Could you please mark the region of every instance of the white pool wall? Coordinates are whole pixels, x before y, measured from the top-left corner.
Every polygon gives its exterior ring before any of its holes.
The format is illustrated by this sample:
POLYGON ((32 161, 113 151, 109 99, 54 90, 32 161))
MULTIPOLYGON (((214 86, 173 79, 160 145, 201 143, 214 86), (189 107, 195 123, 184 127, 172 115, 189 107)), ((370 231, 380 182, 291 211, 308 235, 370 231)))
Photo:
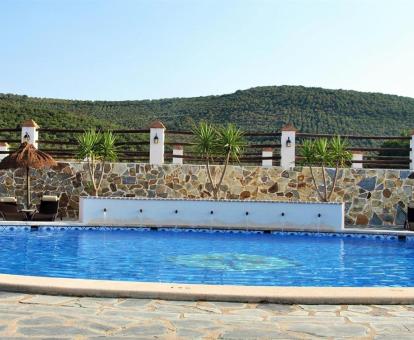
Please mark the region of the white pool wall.
POLYGON ((336 203, 283 202, 273 201, 207 200, 175 199, 116 198, 115 198, 95 197, 80 197, 80 223, 94 225, 134 225, 157 226, 220 227, 240 229, 296 230, 315 231, 342 231, 344 227, 344 203, 336 203))

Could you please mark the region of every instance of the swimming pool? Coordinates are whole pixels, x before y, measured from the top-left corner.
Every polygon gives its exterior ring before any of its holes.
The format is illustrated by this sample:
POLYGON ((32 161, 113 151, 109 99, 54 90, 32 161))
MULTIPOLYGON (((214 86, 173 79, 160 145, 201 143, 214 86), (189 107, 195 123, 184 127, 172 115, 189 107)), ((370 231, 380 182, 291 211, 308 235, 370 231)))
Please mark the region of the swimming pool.
POLYGON ((57 277, 130 281, 269 286, 293 286, 414 287, 414 241, 408 237, 403 241, 395 237, 337 234, 286 233, 274 232, 267 234, 260 232, 230 232, 189 229, 160 229, 154 232, 148 228, 121 229, 117 228, 51 228, 41 227, 36 232, 26 228, 6 228, 0 232, 0 273, 10 274, 57 277))

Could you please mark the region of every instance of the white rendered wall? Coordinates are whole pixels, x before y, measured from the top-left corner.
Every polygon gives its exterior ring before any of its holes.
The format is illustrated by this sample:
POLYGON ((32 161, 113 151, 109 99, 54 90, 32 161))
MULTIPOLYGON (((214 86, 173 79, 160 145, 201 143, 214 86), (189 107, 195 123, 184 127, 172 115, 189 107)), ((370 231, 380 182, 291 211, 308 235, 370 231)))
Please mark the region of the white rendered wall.
MULTIPOLYGON (((272 159, 263 159, 262 162, 262 166, 265 167, 270 167, 274 164, 273 163, 272 159)), ((262 150, 262 157, 264 158, 268 157, 272 157, 273 155, 273 151, 267 150, 262 150)))
MULTIPOLYGON (((0 151, 7 152, 5 151, 9 151, 9 145, 6 143, 1 143, 0 146, 0 151)), ((0 154, 0 161, 4 159, 4 158, 8 156, 8 154, 0 154)))
POLYGON ((295 148, 296 140, 295 142, 296 131, 282 131, 281 136, 281 164, 280 164, 283 169, 290 169, 294 167, 295 167, 295 148), (289 147, 285 144, 288 140, 289 139, 291 143, 289 147))
POLYGON ((30 138, 29 143, 34 145, 33 146, 36 148, 38 148, 38 131, 36 127, 27 127, 23 126, 21 132, 21 142, 24 142, 24 138, 27 132, 30 138))
MULTIPOLYGON (((361 153, 353 153, 352 156, 352 160, 355 161, 362 161, 363 159, 363 154, 361 153)), ((363 168, 363 163, 352 163, 352 168, 363 168)))
POLYGON ((149 163, 152 164, 156 165, 160 165, 164 163, 164 148, 165 130, 162 128, 150 128, 150 158, 149 163), (158 138, 158 143, 156 144, 154 143, 154 139, 156 135, 158 138))
POLYGON ((181 157, 173 157, 176 156, 183 156, 183 151, 185 151, 181 148, 173 148, 173 156, 172 163, 175 164, 183 164, 183 158, 181 157))
POLYGON ((130 225, 163 226, 219 227, 245 229, 303 230, 312 231, 341 231, 344 227, 344 203, 308 203, 264 201, 231 201, 163 199, 117 198, 81 197, 79 217, 81 223, 96 225, 130 225))

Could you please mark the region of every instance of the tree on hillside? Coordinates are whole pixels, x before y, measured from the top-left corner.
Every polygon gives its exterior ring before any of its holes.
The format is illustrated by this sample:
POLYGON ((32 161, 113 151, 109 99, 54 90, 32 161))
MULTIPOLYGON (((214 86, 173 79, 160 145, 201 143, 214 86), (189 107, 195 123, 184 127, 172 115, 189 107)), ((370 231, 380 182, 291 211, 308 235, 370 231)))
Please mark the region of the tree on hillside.
POLYGON ((152 120, 161 118, 165 124, 181 130, 191 128, 191 119, 195 122, 206 120, 215 123, 231 122, 245 130, 277 131, 287 121, 292 121, 302 132, 347 133, 381 135, 389 135, 398 134, 402 126, 414 126, 414 98, 374 93, 366 93, 354 91, 334 90, 296 86, 267 86, 253 88, 226 95, 188 98, 177 98, 154 100, 116 101, 87 101, 32 98, 15 95, 0 95, 0 126, 5 127, 15 127, 16 123, 28 118, 34 119, 41 127, 74 128, 95 128, 100 125, 105 129, 109 129, 147 126, 152 120))
MULTIPOLYGON (((381 144, 381 148, 409 148, 410 146, 410 141, 408 140, 387 140, 381 144)), ((379 152, 379 156, 394 156, 409 157, 409 152, 407 149, 406 151, 400 150, 384 150, 379 152)), ((405 130, 401 132, 401 136, 410 136, 410 132, 405 130)))
MULTIPOLYGON (((388 140, 381 143, 381 148, 386 148, 391 150, 382 150, 377 155, 385 158, 388 157, 400 157, 404 158, 409 157, 409 150, 398 150, 399 149, 408 149, 410 146, 410 140, 388 140), (392 150, 393 149, 398 149, 396 150, 392 150)), ((383 168, 395 168, 399 166, 394 165, 389 165, 385 164, 380 166, 383 168)), ((401 132, 401 136, 410 136, 409 131, 405 130, 401 132)), ((402 164, 401 168, 405 168, 406 166, 402 164)))

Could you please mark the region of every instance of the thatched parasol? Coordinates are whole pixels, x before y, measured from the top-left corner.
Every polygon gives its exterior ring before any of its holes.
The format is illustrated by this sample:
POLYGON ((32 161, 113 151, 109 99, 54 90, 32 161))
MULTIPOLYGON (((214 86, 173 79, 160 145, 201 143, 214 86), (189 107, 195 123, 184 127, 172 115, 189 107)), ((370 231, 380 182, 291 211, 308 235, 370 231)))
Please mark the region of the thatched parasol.
POLYGON ((30 209, 30 184, 29 169, 31 168, 40 169, 48 167, 56 166, 57 162, 48 154, 38 150, 30 143, 24 142, 19 146, 18 150, 9 155, 3 159, 0 163, 0 169, 22 168, 26 169, 27 200, 27 208, 30 209))

